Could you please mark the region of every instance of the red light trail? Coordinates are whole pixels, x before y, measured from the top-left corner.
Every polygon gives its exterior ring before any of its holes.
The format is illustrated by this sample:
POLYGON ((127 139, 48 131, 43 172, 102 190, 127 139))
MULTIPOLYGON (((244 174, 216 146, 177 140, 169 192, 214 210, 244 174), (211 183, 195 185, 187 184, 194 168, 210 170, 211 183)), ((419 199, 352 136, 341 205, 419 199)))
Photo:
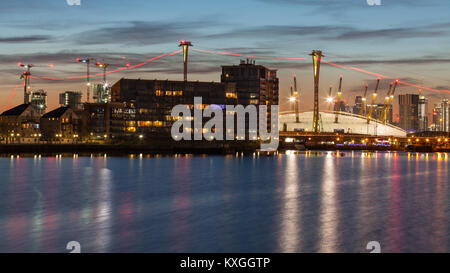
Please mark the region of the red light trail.
MULTIPOLYGON (((108 72, 98 73, 94 75, 90 75, 89 77, 98 76, 102 76, 108 74, 119 72, 125 70, 129 70, 137 68, 146 65, 151 62, 158 59, 162 58, 168 55, 173 56, 182 52, 182 49, 171 53, 165 53, 141 63, 134 65, 128 63, 123 67, 118 68, 114 70, 108 72)), ((247 58, 259 59, 276 60, 306 60, 306 58, 298 57, 286 57, 264 56, 260 56, 246 55, 247 58)), ((85 79, 89 76, 74 76, 62 78, 44 76, 40 77, 32 76, 29 78, 36 79, 48 80, 57 81, 61 81, 75 79, 85 79)), ((232 56, 241 57, 245 55, 237 53, 232 53, 220 51, 213 51, 198 49, 191 49, 197 52, 212 54, 217 54, 227 56, 232 56)), ((440 90, 413 84, 401 81, 398 83, 408 86, 415 87, 419 89, 442 93, 443 92, 450 93, 450 90, 440 90)), ((389 78, 388 76, 358 68, 351 66, 347 69, 350 69, 362 73, 369 75, 374 76, 381 78, 389 78)), ((321 61, 326 64, 342 69, 346 69, 348 67, 335 63, 327 61, 322 59, 321 61)), ((12 98, 19 85, 17 85, 14 89, 12 93, 10 94, 9 99, 13 99, 12 98)), ((48 67, 52 68, 55 66, 51 63, 48 67)), ((19 67, 23 62, 18 62, 19 67)), ((126 57, 122 57, 122 59, 126 59, 126 57)), ((23 88, 24 83, 22 83, 23 88)))

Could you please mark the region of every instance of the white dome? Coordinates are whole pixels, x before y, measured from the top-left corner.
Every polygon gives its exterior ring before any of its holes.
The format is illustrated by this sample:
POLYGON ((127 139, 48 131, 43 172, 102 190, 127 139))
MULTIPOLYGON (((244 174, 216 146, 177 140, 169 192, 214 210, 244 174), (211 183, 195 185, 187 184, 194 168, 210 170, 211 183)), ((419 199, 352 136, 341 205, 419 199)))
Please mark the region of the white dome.
MULTIPOLYGON (((368 125, 365 117, 348 113, 339 113, 338 123, 335 123, 335 114, 331 112, 320 112, 320 120, 321 132, 335 132, 335 130, 344 130, 345 133, 361 134, 383 136, 406 137, 406 131, 398 127, 388 124, 383 124, 382 122, 373 120, 368 125)), ((313 116, 313 112, 304 112, 299 114, 299 123, 296 123, 295 113, 291 112, 281 112, 279 118, 279 128, 282 132, 287 125, 287 131, 303 130, 308 131, 312 131, 313 116)))

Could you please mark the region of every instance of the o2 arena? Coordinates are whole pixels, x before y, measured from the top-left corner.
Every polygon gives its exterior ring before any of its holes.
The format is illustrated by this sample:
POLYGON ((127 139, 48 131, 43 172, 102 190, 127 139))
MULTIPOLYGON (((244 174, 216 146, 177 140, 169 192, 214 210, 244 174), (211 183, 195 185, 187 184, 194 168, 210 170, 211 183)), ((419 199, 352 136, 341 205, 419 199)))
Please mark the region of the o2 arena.
MULTIPOLYGON (((406 131, 390 124, 386 124, 378 120, 372 119, 369 124, 366 117, 349 113, 341 112, 338 115, 338 121, 336 124, 336 116, 334 112, 320 112, 320 128, 322 133, 337 133, 335 132, 359 135, 384 136, 397 137, 402 138, 406 137, 406 131)), ((285 132, 311 132, 312 130, 313 112, 307 112, 299 113, 299 122, 296 122, 296 116, 295 112, 290 111, 286 112, 280 112, 279 119, 279 130, 285 132)))

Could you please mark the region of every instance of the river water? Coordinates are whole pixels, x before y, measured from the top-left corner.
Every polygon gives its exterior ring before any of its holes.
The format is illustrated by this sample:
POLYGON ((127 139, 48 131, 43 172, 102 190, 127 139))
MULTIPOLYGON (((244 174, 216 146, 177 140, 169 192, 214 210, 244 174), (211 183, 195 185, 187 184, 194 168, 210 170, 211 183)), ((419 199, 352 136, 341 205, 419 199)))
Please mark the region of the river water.
POLYGON ((370 240, 380 242, 382 252, 450 252, 449 175, 449 154, 334 152, 306 152, 295 154, 289 153, 271 156, 179 156, 77 157, 0 157, 0 252, 69 252, 66 248, 67 242, 76 241, 81 245, 81 252, 369 252, 365 247, 370 240))

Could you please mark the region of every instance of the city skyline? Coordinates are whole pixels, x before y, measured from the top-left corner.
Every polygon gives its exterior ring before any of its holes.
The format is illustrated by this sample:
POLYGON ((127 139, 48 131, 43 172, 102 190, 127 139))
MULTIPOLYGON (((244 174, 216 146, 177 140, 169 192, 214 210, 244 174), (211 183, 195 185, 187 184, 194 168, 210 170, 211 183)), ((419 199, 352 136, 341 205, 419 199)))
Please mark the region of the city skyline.
MULTIPOLYGON (((278 60, 256 59, 257 63, 279 71, 280 83, 280 106, 286 110, 288 106, 289 86, 292 82, 292 74, 298 74, 300 93, 300 106, 302 111, 312 111, 312 65, 308 54, 313 48, 323 49, 326 60, 347 66, 353 66, 385 75, 390 78, 381 80, 380 92, 380 104, 391 80, 397 78, 406 82, 431 88, 448 90, 450 84, 445 73, 450 63, 448 53, 448 33, 446 29, 450 24, 446 17, 450 5, 441 1, 418 3, 410 1, 383 1, 381 6, 370 6, 364 1, 276 1, 253 0, 246 3, 231 1, 224 3, 209 3, 205 1, 190 3, 177 2, 176 9, 165 4, 133 1, 125 6, 117 1, 82 1, 80 6, 70 6, 64 1, 42 1, 23 6, 16 3, 6 3, 1 7, 3 11, 0 44, 2 63, 0 93, 5 99, 0 104, 1 110, 21 103, 22 97, 18 91, 9 100, 12 90, 20 81, 21 68, 17 66, 17 62, 36 64, 33 75, 55 77, 83 76, 85 68, 75 62, 78 57, 92 57, 110 63, 111 69, 138 64, 150 58, 177 51, 177 41, 184 39, 192 40, 195 49, 240 53, 244 56, 214 55, 191 51, 189 65, 189 80, 220 81, 220 66, 237 64, 246 56, 269 56, 305 58, 305 60, 278 60), (434 11, 417 17, 420 9, 434 11), (33 15, 26 18, 19 16, 24 10, 33 15), (237 10, 242 11, 242 16, 231 16, 237 10), (80 15, 85 19, 82 24, 78 20, 80 15), (156 11, 149 16, 148 10, 156 11), (182 18, 177 23, 173 18, 182 18), (323 9, 327 5, 334 9, 323 9)), ((346 69, 323 65, 321 73, 321 108, 326 107, 325 99, 329 84, 337 85, 339 75, 344 75, 343 98, 353 104, 355 96, 363 93, 364 84, 369 83, 372 90, 377 77, 346 69)), ((165 57, 133 70, 122 71, 108 75, 108 81, 112 84, 123 77, 130 78, 182 80, 182 55, 165 57)), ((69 90, 82 91, 85 100, 85 82, 82 78, 66 81, 32 80, 33 90, 44 89, 49 95, 49 111, 57 107, 59 93, 69 90)), ((449 95, 445 92, 439 93, 424 90, 423 94, 430 99, 430 105, 449 95)), ((398 94, 419 92, 416 87, 400 86, 398 94)), ((100 73, 100 69, 92 67, 93 74, 100 73)), ((92 80, 101 82, 103 78, 99 77, 92 80)), ((393 110, 398 113, 396 102, 393 110)))

